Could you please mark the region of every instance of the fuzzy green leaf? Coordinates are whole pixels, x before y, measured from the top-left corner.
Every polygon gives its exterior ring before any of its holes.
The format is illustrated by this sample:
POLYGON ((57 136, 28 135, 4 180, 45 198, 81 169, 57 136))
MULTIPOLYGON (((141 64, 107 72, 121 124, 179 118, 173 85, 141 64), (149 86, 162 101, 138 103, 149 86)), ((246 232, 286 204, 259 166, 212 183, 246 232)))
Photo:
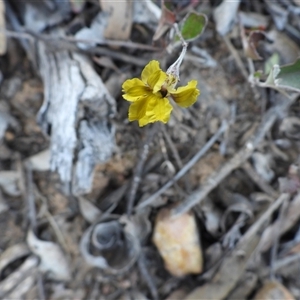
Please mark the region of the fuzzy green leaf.
MULTIPOLYGON (((205 28, 207 23, 207 19, 206 15, 193 12, 189 12, 186 16, 179 24, 179 28, 184 40, 189 41, 194 40, 200 36, 203 32, 205 28)), ((176 40, 179 40, 179 37, 177 35, 176 40)))
POLYGON ((292 64, 287 65, 283 66, 274 65, 265 83, 266 86, 270 86, 270 87, 274 86, 280 88, 284 88, 286 89, 295 91, 300 92, 300 58, 297 60, 292 64))

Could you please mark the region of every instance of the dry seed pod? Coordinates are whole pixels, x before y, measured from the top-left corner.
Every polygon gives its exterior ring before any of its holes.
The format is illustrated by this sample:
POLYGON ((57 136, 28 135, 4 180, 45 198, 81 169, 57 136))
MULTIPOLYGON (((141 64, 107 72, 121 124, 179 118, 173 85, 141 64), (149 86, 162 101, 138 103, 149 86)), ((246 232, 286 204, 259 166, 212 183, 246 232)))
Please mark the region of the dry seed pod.
POLYGON ((166 269, 174 276, 183 276, 187 274, 198 274, 202 272, 202 252, 198 235, 197 226, 193 213, 187 213, 175 218, 171 216, 171 211, 168 207, 160 210, 157 216, 154 230, 153 241, 164 261, 166 269))
POLYGON ((255 296, 254 300, 275 300, 279 299, 284 300, 295 300, 294 296, 280 283, 276 281, 268 281, 264 283, 263 287, 259 290, 255 296))

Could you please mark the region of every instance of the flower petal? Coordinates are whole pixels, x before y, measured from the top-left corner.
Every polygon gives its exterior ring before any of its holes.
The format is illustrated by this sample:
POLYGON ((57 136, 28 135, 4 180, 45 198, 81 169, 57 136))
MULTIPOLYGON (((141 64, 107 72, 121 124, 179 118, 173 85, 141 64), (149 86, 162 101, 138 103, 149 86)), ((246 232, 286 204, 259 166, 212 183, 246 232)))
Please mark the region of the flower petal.
POLYGON ((139 79, 138 78, 134 78, 134 79, 127 80, 123 83, 122 88, 125 93, 123 96, 124 99, 132 102, 140 100, 146 97, 150 92, 149 88, 145 86, 143 82, 139 79))
POLYGON ((154 72, 153 74, 149 76, 148 80, 148 84, 149 86, 153 91, 153 93, 157 93, 161 88, 165 81, 167 77, 166 73, 163 73, 165 72, 159 70, 159 71, 154 72))
POLYGON ((197 98, 200 94, 200 91, 196 88, 197 84, 197 81, 195 80, 191 80, 193 81, 188 82, 187 86, 181 87, 180 87, 175 91, 171 93, 171 95, 174 100, 179 106, 184 107, 188 107, 195 103, 197 99, 197 98))
POLYGON ((148 103, 147 99, 142 99, 131 104, 129 108, 129 112, 128 117, 129 121, 135 121, 135 120, 139 121, 139 126, 141 127, 150 122, 146 122, 149 118, 150 117, 146 116, 147 108, 147 103, 148 103))
POLYGON ((150 96, 152 97, 149 97, 147 108, 147 112, 146 114, 149 118, 149 123, 154 123, 152 122, 160 121, 164 123, 166 123, 169 121, 171 112, 173 108, 168 99, 166 98, 161 98, 154 95, 150 96))
POLYGON ((148 84, 148 78, 154 73, 159 70, 161 71, 160 67, 159 66, 159 62, 155 60, 152 60, 146 65, 142 72, 141 77, 141 78, 144 83, 144 84, 148 84))

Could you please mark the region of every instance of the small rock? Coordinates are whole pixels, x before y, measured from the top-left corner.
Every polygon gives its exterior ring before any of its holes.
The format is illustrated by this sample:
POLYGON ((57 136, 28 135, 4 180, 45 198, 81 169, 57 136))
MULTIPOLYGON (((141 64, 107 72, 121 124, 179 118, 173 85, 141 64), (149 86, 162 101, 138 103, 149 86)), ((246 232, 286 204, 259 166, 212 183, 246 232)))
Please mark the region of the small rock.
POLYGON ((166 269, 174 276, 183 276, 189 274, 198 274, 202 272, 203 261, 202 256, 202 250, 200 246, 199 235, 194 215, 191 213, 187 213, 175 218, 171 216, 171 208, 165 208, 160 210, 157 216, 154 230, 153 241, 164 261, 166 269))

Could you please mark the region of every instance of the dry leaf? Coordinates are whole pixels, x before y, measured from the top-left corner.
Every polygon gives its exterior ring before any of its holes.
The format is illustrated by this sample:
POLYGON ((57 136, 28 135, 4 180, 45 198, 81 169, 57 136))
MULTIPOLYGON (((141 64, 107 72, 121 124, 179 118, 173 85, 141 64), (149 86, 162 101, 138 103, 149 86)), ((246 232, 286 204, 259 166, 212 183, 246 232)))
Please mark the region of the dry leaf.
POLYGON ((162 11, 158 26, 157 27, 153 37, 153 41, 155 41, 157 40, 166 33, 167 30, 175 23, 176 19, 176 17, 174 13, 168 9, 167 9, 165 5, 163 5, 162 11))
POLYGON ((78 197, 79 203, 79 207, 82 215, 87 222, 92 223, 96 221, 99 217, 101 215, 101 211, 91 202, 83 197, 78 197))
POLYGON ((247 57, 251 58, 253 60, 261 60, 263 59, 257 51, 257 47, 258 47, 260 41, 264 41, 266 38, 266 36, 264 32, 258 30, 252 31, 248 37, 246 37, 244 32, 244 28, 241 28, 242 38, 243 45, 244 51, 247 57))
POLYGON ((25 243, 20 243, 22 244, 16 244, 10 247, 3 252, 0 256, 0 274, 8 265, 21 258, 29 255, 30 253, 30 251, 28 247, 25 243))
POLYGON ((7 297, 7 293, 12 291, 20 282, 26 279, 26 277, 30 276, 32 272, 35 272, 38 264, 38 258, 34 256, 30 256, 15 270, 8 276, 3 280, 0 283, 0 299, 14 299, 12 298, 3 298, 5 294, 7 297))
POLYGON ((263 286, 257 293, 254 298, 254 300, 295 300, 295 299, 291 293, 280 283, 276 281, 268 281, 270 282, 265 282, 263 286))
POLYGON ((200 246, 199 235, 197 228, 195 217, 192 213, 187 213, 175 218, 172 217, 170 208, 162 208, 159 212, 156 218, 153 239, 154 244, 155 244, 165 263, 166 268, 173 276, 183 276, 187 274, 198 274, 202 272, 203 259, 202 258, 202 250, 200 246))
POLYGON ((111 1, 99 0, 103 11, 108 12, 110 15, 107 26, 104 32, 104 37, 108 39, 124 40, 128 40, 131 34, 132 20, 133 2, 129 0, 111 1))
POLYGON ((43 272, 48 274, 50 279, 65 281, 69 281, 71 278, 71 273, 68 262, 63 252, 59 246, 53 242, 45 241, 38 239, 30 229, 27 236, 27 243, 32 252, 37 255, 40 259, 39 269, 43 272))

